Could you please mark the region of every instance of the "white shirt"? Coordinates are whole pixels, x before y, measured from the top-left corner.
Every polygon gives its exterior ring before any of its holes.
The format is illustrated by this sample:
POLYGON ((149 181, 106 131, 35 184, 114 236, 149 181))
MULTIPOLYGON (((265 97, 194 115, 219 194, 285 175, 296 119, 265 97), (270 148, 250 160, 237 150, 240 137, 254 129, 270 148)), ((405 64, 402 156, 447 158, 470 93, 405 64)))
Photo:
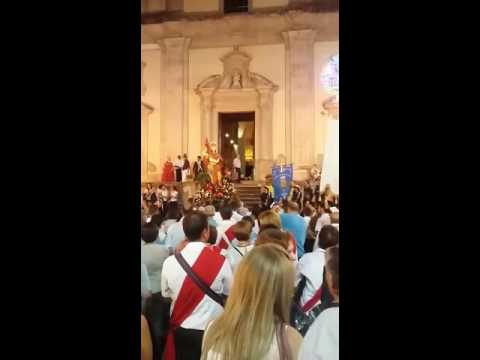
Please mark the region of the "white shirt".
POLYGON ((321 215, 317 221, 315 228, 315 230, 317 233, 316 239, 315 240, 313 249, 315 250, 319 248, 318 244, 319 238, 319 231, 320 233, 322 227, 327 225, 331 225, 331 219, 329 214, 327 213, 325 213, 321 215))
POLYGON ((153 294, 157 293, 161 291, 161 276, 163 265, 165 260, 169 255, 169 251, 165 246, 152 243, 147 243, 141 247, 141 256, 144 264, 145 264, 150 282, 150 287, 153 294))
POLYGON ((331 219, 329 214, 327 213, 323 213, 318 219, 314 230, 319 232, 323 226, 332 224, 331 223, 331 219))
POLYGON ((329 308, 321 313, 311 326, 303 340, 299 353, 299 360, 339 360, 339 307, 329 308))
MULTIPOLYGON (((187 275, 174 256, 169 256, 164 264, 162 275, 162 295, 172 299, 171 311, 174 309, 175 302, 187 275)), ((223 311, 223 307, 206 295, 205 294, 203 298, 193 311, 191 315, 185 319, 180 326, 186 329, 190 329, 205 330, 208 323, 218 317, 223 311)), ((228 295, 231 287, 233 276, 228 260, 225 261, 216 277, 212 283, 211 289, 219 294, 224 294, 228 295)), ((194 264, 200 254, 206 246, 204 242, 191 242, 180 252, 190 266, 194 264)))
POLYGON ((305 216, 303 217, 305 222, 307 226, 308 227, 310 223, 311 219, 311 217, 307 216, 305 216))
POLYGON ((238 212, 234 211, 233 211, 231 219, 234 223, 236 223, 242 220, 243 219, 243 215, 242 217, 238 212))
POLYGON ((141 292, 142 298, 149 292, 151 292, 151 289, 150 280, 148 276, 148 272, 145 264, 143 263, 141 263, 141 292))
POLYGON ((223 220, 221 216, 220 212, 216 211, 213 217, 213 218, 216 222, 218 224, 222 222, 223 220))
POLYGON ((235 158, 233 161, 233 166, 236 168, 241 168, 241 162, 239 158, 235 158))
POLYGON ((312 252, 304 254, 298 263, 297 268, 297 275, 299 279, 302 274, 307 278, 306 284, 300 301, 302 306, 309 300, 311 299, 317 290, 321 288, 323 281, 323 270, 325 263, 325 249, 318 248, 312 252))
POLYGON ((183 229, 183 217, 180 221, 176 222, 173 224, 168 228, 166 237, 165 241, 165 245, 170 248, 175 249, 179 243, 181 243, 186 237, 186 236, 183 229))
POLYGON ((240 246, 239 247, 238 242, 235 238, 232 244, 236 247, 236 249, 232 246, 229 247, 226 252, 226 257, 230 264, 232 269, 232 272, 235 273, 237 267, 240 262, 247 253, 254 248, 254 245, 240 246))
POLYGON ((180 159, 176 159, 174 163, 174 166, 177 167, 183 168, 184 161, 180 159))
POLYGON ((224 234, 229 228, 235 224, 236 223, 232 220, 222 220, 219 222, 217 222, 217 240, 216 245, 217 243, 217 246, 221 239, 224 234))

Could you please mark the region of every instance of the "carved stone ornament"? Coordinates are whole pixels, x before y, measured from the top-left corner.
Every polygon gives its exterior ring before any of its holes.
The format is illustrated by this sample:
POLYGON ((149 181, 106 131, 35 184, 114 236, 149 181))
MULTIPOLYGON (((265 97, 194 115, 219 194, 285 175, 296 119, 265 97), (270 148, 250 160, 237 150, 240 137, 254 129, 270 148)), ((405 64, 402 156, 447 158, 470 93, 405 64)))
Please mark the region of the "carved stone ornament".
POLYGON ((196 89, 197 93, 202 89, 270 89, 274 91, 278 90, 278 86, 273 83, 264 77, 258 74, 249 71, 249 66, 252 58, 244 52, 240 51, 238 46, 235 46, 233 50, 220 59, 223 64, 224 70, 222 75, 212 75, 201 82, 196 89))

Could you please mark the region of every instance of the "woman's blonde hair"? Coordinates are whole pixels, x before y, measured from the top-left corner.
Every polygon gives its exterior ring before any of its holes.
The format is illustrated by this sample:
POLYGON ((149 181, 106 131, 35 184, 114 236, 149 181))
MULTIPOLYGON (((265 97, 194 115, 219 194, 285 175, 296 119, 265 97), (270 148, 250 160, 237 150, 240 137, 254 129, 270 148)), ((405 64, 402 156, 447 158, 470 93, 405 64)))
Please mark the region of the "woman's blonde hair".
POLYGON ((288 324, 291 301, 293 295, 294 269, 286 251, 278 245, 272 244, 267 244, 255 248, 248 253, 240 263, 234 277, 233 286, 226 304, 224 313, 214 321, 205 333, 201 359, 206 359, 209 352, 217 354, 224 360, 246 360, 263 359, 269 351, 275 334, 275 326, 279 322, 288 324))
POLYGON ((270 226, 272 225, 279 229, 281 229, 281 220, 279 214, 272 210, 268 210, 261 213, 258 218, 259 223, 260 227, 270 226))

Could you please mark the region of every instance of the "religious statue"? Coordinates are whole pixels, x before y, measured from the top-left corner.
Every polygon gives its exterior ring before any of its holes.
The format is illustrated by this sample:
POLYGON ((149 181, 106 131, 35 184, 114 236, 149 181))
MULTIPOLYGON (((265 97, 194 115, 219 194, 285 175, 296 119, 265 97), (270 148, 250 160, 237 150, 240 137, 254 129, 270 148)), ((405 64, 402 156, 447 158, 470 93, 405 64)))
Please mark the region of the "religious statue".
POLYGON ((232 84, 231 88, 235 89, 239 89, 242 88, 241 81, 241 74, 237 71, 235 71, 232 76, 232 84))
POLYGON ((220 185, 222 178, 222 168, 223 160, 218 153, 216 148, 216 144, 212 143, 210 144, 207 138, 205 144, 206 149, 204 153, 204 160, 208 166, 208 170, 211 180, 214 185, 220 185))

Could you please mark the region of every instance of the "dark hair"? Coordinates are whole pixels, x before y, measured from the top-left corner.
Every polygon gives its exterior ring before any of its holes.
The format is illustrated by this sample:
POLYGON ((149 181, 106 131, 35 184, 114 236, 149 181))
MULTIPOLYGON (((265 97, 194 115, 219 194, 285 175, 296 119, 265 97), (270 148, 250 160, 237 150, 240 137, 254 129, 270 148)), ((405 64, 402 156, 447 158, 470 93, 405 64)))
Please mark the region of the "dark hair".
POLYGON ((141 235, 143 240, 147 243, 151 243, 155 241, 158 237, 159 230, 156 224, 149 222, 150 223, 146 223, 142 226, 142 230, 141 235))
POLYGON ((333 246, 327 249, 326 254, 326 259, 327 259, 325 267, 327 272, 331 274, 332 278, 332 285, 331 283, 332 288, 338 292, 339 288, 339 249, 338 244, 337 246, 333 246))
POLYGON ((253 218, 250 216, 245 216, 241 219, 244 221, 246 221, 250 223, 252 227, 252 230, 255 225, 255 222, 253 218))
POLYGON ((247 241, 250 239, 250 235, 252 230, 252 226, 250 222, 242 220, 241 220, 234 225, 232 229, 234 234, 235 238, 240 241, 247 241))
POLYGON ((240 208, 241 207, 241 203, 239 199, 234 199, 231 201, 231 205, 232 209, 236 210, 240 208))
POLYGON ((267 244, 271 244, 271 243, 279 245, 288 251, 289 241, 288 234, 276 228, 268 228, 260 232, 255 243, 255 246, 259 246, 267 244))
POLYGON ((183 220, 183 229, 185 234, 188 241, 199 241, 202 233, 206 229, 208 229, 208 221, 207 216, 200 212, 196 211, 192 211, 192 212, 185 216, 183 220))
POLYGON ((217 235, 218 235, 216 227, 209 225, 210 234, 209 238, 208 243, 212 245, 215 245, 217 240, 217 235))
POLYGON ((201 156, 197 156, 197 159, 201 159, 201 156))
POLYGON ((259 215, 262 211, 263 211, 261 207, 259 207, 261 206, 257 204, 255 205, 254 206, 252 210, 252 214, 257 220, 259 215))
POLYGON ((220 210, 220 213, 223 220, 230 220, 233 214, 233 212, 232 207, 228 205, 224 205, 220 210))
POLYGON ((221 205, 219 200, 215 200, 212 202, 212 206, 214 206, 216 212, 218 212, 219 211, 221 207, 220 205, 221 205))
POLYGON ((319 235, 318 246, 323 249, 327 249, 338 244, 339 240, 339 233, 337 229, 333 226, 331 225, 326 225, 321 228, 319 235))
POLYGON ((150 222, 153 223, 159 227, 160 227, 163 221, 164 220, 162 215, 160 214, 154 214, 151 218, 150 222))
POLYGON ((303 211, 304 216, 311 217, 313 213, 313 209, 314 210, 311 206, 306 206, 303 211))

